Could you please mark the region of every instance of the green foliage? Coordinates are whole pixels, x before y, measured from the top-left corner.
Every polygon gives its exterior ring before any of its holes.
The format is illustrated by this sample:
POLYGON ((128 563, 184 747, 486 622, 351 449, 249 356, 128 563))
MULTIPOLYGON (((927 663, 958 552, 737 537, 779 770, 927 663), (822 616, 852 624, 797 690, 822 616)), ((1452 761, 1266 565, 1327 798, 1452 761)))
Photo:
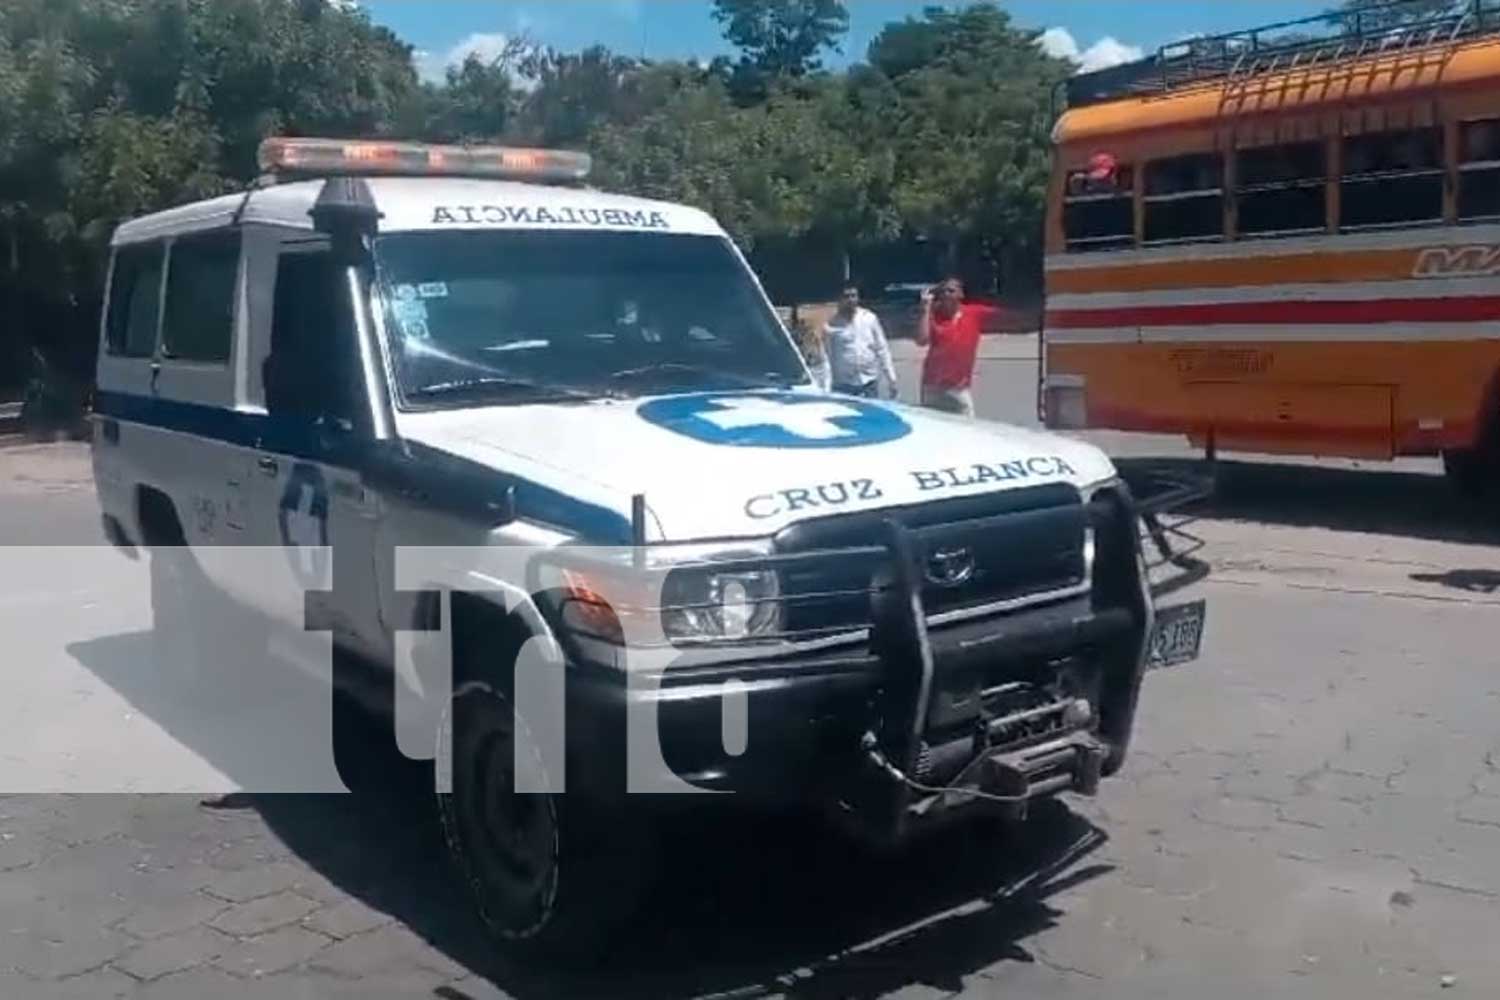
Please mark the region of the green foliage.
POLYGON ((748 64, 768 78, 804 75, 820 68, 820 56, 824 51, 836 49, 839 40, 848 30, 849 20, 847 8, 843 0, 714 0, 714 18, 723 26, 726 38, 740 50, 748 64))
POLYGON ((638 119, 649 108, 659 107, 665 97, 650 94, 652 80, 636 60, 617 55, 600 45, 575 54, 548 49, 535 52, 520 64, 520 72, 536 86, 521 111, 520 129, 540 145, 551 147, 569 147, 582 145, 596 126, 604 122, 626 123, 638 119))
POLYGON ((1013 274, 1040 272, 1039 234, 1048 158, 1050 90, 1071 68, 1047 56, 993 4, 936 9, 887 27, 869 48, 867 63, 836 74, 820 72, 820 57, 836 47, 848 27, 846 4, 832 0, 715 0, 715 15, 742 57, 710 65, 635 60, 599 47, 568 54, 517 42, 491 62, 472 57, 434 84, 417 79, 410 47, 350 4, 328 0, 8 0, 0 5, 0 310, 37 343, 92 345, 107 236, 120 220, 188 200, 239 190, 256 176, 255 149, 267 134, 400 137, 457 142, 506 140, 591 150, 599 186, 695 204, 713 213, 743 244, 829 256, 899 238, 925 238, 993 258, 1013 274))
POLYGON ((841 75, 790 79, 771 85, 763 101, 738 107, 733 83, 713 75, 682 81, 666 105, 637 119, 603 122, 590 136, 602 184, 700 205, 720 218, 746 244, 804 238, 845 250, 902 236, 923 237, 991 258, 1011 279, 1034 283, 1039 278, 1040 236, 1048 171, 1052 89, 1072 68, 1040 52, 1034 32, 1016 29, 1003 11, 988 3, 957 11, 938 8, 888 27, 870 46, 868 63, 841 75))
POLYGON ((898 215, 910 231, 954 245, 975 246, 1001 266, 1012 280, 1032 281, 1039 275, 1027 273, 1033 262, 1039 272, 1039 242, 1049 164, 1052 90, 1072 69, 1065 61, 1046 56, 1036 44, 1036 33, 1015 28, 1006 12, 984 3, 959 11, 928 9, 923 18, 889 26, 870 46, 871 73, 859 78, 858 98, 888 125, 889 141, 897 156, 892 197, 898 215))
POLYGON ((255 150, 269 134, 379 135, 386 132, 418 91, 408 46, 352 8, 318 0, 8 0, 0 9, 0 306, 20 330, 51 349, 54 340, 89 343, 108 236, 118 222, 133 215, 243 187, 256 173, 255 150))

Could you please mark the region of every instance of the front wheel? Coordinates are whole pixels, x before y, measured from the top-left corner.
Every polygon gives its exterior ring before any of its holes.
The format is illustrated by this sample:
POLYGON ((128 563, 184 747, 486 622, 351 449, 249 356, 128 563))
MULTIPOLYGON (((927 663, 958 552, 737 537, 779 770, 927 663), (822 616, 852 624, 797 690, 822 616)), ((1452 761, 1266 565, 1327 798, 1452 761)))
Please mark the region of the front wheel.
POLYGON ((518 792, 517 761, 540 774, 541 762, 523 720, 517 720, 509 699, 492 685, 470 681, 454 693, 452 707, 440 731, 438 767, 447 767, 452 791, 438 796, 449 848, 488 928, 519 958, 566 957, 573 960, 598 958, 615 930, 628 919, 643 883, 646 841, 632 832, 637 828, 607 810, 591 808, 563 794, 518 792))

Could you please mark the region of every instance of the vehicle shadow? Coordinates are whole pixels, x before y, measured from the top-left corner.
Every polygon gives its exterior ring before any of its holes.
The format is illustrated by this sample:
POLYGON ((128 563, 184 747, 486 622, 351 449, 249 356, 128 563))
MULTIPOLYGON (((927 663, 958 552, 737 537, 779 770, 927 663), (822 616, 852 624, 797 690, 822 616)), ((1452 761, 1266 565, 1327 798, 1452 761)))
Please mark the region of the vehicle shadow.
MULTIPOLYGON (((100 637, 68 644, 65 651, 141 713, 223 776, 222 787, 200 780, 195 790, 214 791, 248 788, 293 792, 336 791, 344 789, 332 757, 330 685, 261 650, 239 649, 228 643, 213 651, 212 662, 188 666, 170 646, 165 649, 152 629, 100 637)), ((171 778, 160 778, 163 783, 147 790, 176 791, 171 778)), ((142 775, 143 782, 155 779, 157 775, 142 775)))
MULTIPOLYGON (((1500 505, 1495 501, 1471 500, 1458 495, 1441 476, 1393 470, 1366 470, 1265 462, 1218 461, 1212 496, 1185 507, 1183 511, 1206 517, 1367 533, 1389 534, 1429 540, 1489 544, 1500 544, 1500 505)), ((1204 476, 1208 469, 1201 460, 1168 458, 1119 458, 1116 464, 1128 481, 1167 477, 1180 479, 1204 476)))
POLYGON ((1479 569, 1458 569, 1440 573, 1411 573, 1411 579, 1418 582, 1433 583, 1471 594, 1492 594, 1500 592, 1500 571, 1479 569))
MULTIPOLYGON (((752 814, 717 803, 663 827, 657 849, 663 860, 644 909, 598 964, 583 970, 511 964, 485 935, 449 868, 427 768, 388 759, 376 767, 392 780, 358 795, 247 797, 278 837, 309 866, 367 904, 391 914, 458 963, 516 997, 670 998, 732 993, 736 996, 876 997, 916 984, 957 991, 966 975, 1005 961, 1034 962, 1023 942, 1063 917, 1047 900, 1060 891, 1113 870, 1086 858, 1106 842, 1106 834, 1060 802, 1044 803, 1023 827, 956 829, 892 855, 866 851, 809 816, 752 814)), ((378 761, 384 741, 372 732, 370 753, 378 761)), ((453 990, 445 1000, 464 1000, 453 990)))
MULTIPOLYGON (((345 893, 391 915, 446 956, 514 996, 684 997, 731 991, 744 997, 772 993, 811 997, 874 997, 915 984, 957 990, 966 974, 1006 961, 1032 962, 1024 941, 1063 917, 1047 900, 1057 892, 1111 870, 1087 858, 1107 841, 1104 833, 1060 802, 1042 803, 1024 826, 958 828, 888 855, 865 850, 810 817, 743 813, 719 800, 662 829, 658 844, 663 863, 643 911, 602 962, 586 970, 543 969, 512 964, 484 931, 450 866, 433 792, 431 763, 406 759, 395 747, 389 724, 366 720, 351 736, 357 772, 346 776, 359 793, 276 794, 241 791, 210 802, 218 808, 254 808, 290 852, 345 893)), ((271 717, 299 701, 327 707, 328 692, 288 664, 262 660, 254 697, 187 703, 166 689, 154 672, 152 632, 98 638, 69 646, 72 655, 178 740, 237 784, 254 790, 267 774, 267 744, 286 742, 292 758, 309 752, 290 736, 267 735, 271 717)), ((451 989, 444 1000, 465 1000, 451 989)))

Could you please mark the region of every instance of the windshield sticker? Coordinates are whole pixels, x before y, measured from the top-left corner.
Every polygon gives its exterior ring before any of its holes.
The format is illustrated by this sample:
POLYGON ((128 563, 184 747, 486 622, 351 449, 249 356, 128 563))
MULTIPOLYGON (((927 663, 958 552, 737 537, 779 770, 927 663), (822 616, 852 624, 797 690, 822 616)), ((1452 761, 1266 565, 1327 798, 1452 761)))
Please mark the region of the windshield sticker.
POLYGON ((434 206, 432 225, 509 225, 624 228, 662 230, 672 228, 661 211, 559 207, 498 205, 480 205, 434 206))
POLYGON ((647 402, 636 411, 642 418, 665 429, 710 444, 744 447, 783 448, 845 448, 890 442, 910 434, 911 427, 896 411, 854 399, 825 397, 786 392, 741 393, 717 393, 665 398, 647 402))
POLYGON ((427 282, 417 285, 417 296, 423 299, 438 298, 446 298, 449 294, 447 286, 445 282, 427 282))
POLYGON ((400 285, 395 288, 396 299, 392 303, 392 314, 405 337, 425 340, 430 336, 427 307, 423 301, 413 298, 402 298, 402 290, 410 290, 415 296, 415 289, 409 285, 400 285))
MULTIPOLYGON (((957 489, 987 483, 1075 476, 1077 471, 1059 456, 1034 456, 1029 458, 995 463, 983 463, 932 470, 914 470, 906 474, 903 486, 914 485, 921 492, 957 489)), ((744 514, 752 520, 762 520, 806 510, 830 511, 854 503, 879 500, 886 496, 885 487, 875 479, 853 479, 757 494, 749 498, 743 505, 744 514)))

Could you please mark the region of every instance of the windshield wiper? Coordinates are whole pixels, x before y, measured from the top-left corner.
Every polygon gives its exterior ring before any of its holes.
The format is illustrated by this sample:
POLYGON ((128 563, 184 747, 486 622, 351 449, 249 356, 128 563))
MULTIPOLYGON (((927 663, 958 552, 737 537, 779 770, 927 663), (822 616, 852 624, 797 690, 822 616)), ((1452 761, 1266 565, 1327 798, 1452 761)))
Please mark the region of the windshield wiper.
POLYGON ((429 384, 409 391, 410 397, 426 399, 441 397, 486 394, 501 395, 511 393, 522 395, 530 394, 551 399, 568 399, 589 400, 598 398, 598 394, 568 387, 515 376, 501 376, 495 375, 469 378, 429 384))
POLYGON ((660 362, 612 372, 610 376, 611 382, 639 381, 655 376, 678 374, 696 376, 701 380, 724 379, 732 380, 742 387, 784 387, 789 383, 783 378, 770 373, 762 376, 751 376, 690 364, 674 362, 660 362))

